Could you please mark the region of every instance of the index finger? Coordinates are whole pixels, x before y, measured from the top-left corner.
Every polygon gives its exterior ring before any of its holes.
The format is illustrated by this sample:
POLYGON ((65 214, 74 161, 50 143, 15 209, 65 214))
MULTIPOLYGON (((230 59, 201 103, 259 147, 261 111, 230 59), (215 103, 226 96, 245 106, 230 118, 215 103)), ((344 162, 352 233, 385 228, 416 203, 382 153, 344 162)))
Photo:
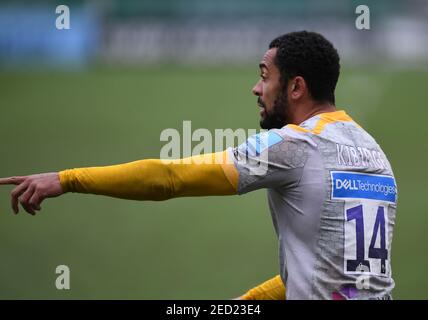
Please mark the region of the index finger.
POLYGON ((0 185, 4 185, 11 184, 17 185, 21 183, 25 180, 25 177, 8 177, 6 178, 0 178, 0 185))

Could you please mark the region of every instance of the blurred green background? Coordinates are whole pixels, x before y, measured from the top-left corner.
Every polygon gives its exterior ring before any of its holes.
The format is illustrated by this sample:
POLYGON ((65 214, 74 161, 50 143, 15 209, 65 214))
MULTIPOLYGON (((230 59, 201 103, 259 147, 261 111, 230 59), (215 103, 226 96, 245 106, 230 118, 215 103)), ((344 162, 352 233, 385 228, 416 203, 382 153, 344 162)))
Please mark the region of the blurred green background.
MULTIPOLYGON (((0 191, 0 298, 5 299, 69 299, 226 299, 234 297, 278 273, 277 247, 264 190, 241 196, 176 199, 163 202, 137 202, 87 195, 69 194, 44 202, 42 211, 34 217, 22 211, 15 217, 8 204, 11 187, 1 186, 0 191), (71 291, 60 291, 55 288, 55 267, 63 263, 71 268, 71 291)), ((1 157, 0 176, 21 175, 59 170, 74 167, 111 164, 152 157, 157 158, 162 144, 159 140, 160 132, 166 128, 176 128, 181 131, 183 120, 192 120, 192 128, 258 128, 258 108, 250 90, 258 76, 257 63, 247 67, 183 67, 170 65, 142 68, 94 67, 82 72, 4 72, 0 74, 0 135, 1 157)), ((393 277, 397 283, 393 298, 406 299, 413 298, 426 299, 428 258, 426 252, 428 217, 424 201, 427 177, 424 167, 428 153, 426 146, 427 130, 426 88, 428 72, 393 68, 348 68, 344 65, 337 89, 337 106, 345 110, 374 136, 387 154, 394 168, 399 188, 399 199, 392 254, 393 277)))

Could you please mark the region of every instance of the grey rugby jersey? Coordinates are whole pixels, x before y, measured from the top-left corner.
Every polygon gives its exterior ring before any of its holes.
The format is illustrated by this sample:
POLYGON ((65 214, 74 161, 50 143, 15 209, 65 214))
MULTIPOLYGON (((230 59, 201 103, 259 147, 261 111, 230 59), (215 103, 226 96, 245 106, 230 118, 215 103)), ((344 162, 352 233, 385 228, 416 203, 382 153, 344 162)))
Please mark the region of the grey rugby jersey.
POLYGON ((375 140, 343 111, 318 114, 297 126, 289 125, 252 136, 242 145, 228 150, 239 173, 238 193, 242 194, 261 188, 267 188, 269 206, 279 245, 280 275, 285 285, 287 299, 388 299, 395 284, 391 276, 391 244, 396 211, 397 189, 391 166, 382 150, 375 140))

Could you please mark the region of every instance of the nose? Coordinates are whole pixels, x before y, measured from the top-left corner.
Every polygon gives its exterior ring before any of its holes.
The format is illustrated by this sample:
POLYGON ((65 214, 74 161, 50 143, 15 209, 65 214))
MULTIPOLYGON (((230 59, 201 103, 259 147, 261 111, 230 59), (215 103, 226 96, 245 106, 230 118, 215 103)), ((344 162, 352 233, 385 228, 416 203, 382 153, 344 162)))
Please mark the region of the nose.
POLYGON ((261 80, 259 80, 253 88, 252 91, 253 94, 257 96, 261 96, 262 95, 262 91, 261 80))

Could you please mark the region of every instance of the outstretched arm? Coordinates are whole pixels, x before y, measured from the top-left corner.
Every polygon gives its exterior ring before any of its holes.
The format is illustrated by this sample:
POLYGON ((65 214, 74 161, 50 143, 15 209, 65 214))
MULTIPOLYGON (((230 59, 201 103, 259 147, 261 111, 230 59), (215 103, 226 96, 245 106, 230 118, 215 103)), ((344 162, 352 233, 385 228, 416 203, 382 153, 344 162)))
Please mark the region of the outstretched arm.
MULTIPOLYGON (((11 193, 11 205, 15 213, 19 212, 18 203, 20 203, 27 212, 33 215, 41 209, 40 205, 44 199, 59 196, 67 192, 89 193, 127 199, 142 200, 164 200, 176 197, 193 196, 226 195, 237 194, 238 172, 232 160, 228 158, 228 152, 210 154, 175 160, 169 163, 156 159, 141 160, 118 165, 72 169, 56 172, 5 178, 0 179, 0 185, 11 184, 17 185, 11 193)), ((237 299, 246 300, 278 300, 285 299, 285 288, 279 275, 250 290, 237 299)))
POLYGON ((238 173, 228 156, 226 151, 218 153, 210 154, 175 160, 168 163, 158 159, 141 160, 123 164, 101 167, 91 167, 65 170, 57 173, 50 173, 0 179, 0 184, 14 184, 18 186, 11 192, 12 209, 18 214, 18 201, 27 212, 34 215, 36 211, 41 209, 40 204, 46 198, 55 197, 67 192, 89 193, 126 199, 143 200, 164 200, 176 197, 192 196, 231 195, 237 193, 238 173))

